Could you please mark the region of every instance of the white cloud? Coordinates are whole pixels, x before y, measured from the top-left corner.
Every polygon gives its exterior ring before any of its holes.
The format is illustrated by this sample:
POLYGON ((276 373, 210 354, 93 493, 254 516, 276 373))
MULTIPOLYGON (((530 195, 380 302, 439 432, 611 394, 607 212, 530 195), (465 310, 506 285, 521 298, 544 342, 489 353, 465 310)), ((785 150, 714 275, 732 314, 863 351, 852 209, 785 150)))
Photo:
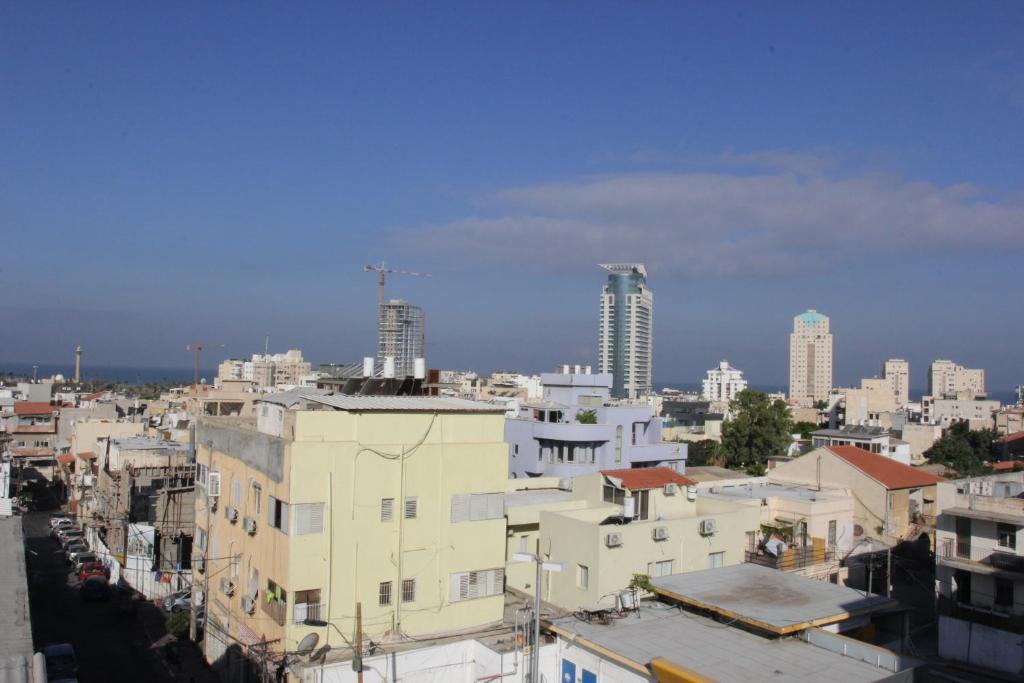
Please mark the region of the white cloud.
POLYGON ((906 253, 909 259, 922 254, 968 250, 1019 250, 1024 248, 1024 206, 986 198, 970 184, 941 187, 926 181, 910 181, 884 175, 839 176, 826 174, 830 162, 787 149, 730 156, 736 163, 782 169, 758 174, 718 173, 631 174, 505 189, 495 195, 503 216, 476 217, 399 233, 400 241, 420 253, 463 257, 492 264, 511 263, 561 267, 588 267, 607 260, 640 260, 655 268, 702 276, 730 275, 740 273, 771 274, 857 263, 878 254, 906 253))

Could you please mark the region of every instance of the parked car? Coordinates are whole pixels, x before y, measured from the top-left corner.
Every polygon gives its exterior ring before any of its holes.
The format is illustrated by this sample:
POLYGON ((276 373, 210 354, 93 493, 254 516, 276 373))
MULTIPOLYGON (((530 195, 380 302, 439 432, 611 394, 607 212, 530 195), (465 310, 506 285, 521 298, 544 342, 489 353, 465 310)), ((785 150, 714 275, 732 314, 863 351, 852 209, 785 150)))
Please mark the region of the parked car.
POLYGON ((58 527, 55 531, 54 537, 61 543, 64 539, 70 536, 82 536, 84 532, 80 529, 72 526, 70 527, 58 527))
POLYGON ((78 570, 79 581, 84 582, 90 577, 95 576, 99 576, 109 580, 109 570, 101 562, 87 562, 82 564, 78 570))
POLYGON ((191 609, 191 589, 186 589, 165 597, 163 604, 166 611, 171 612, 176 612, 191 609))
POLYGON ((57 538, 62 547, 66 547, 70 542, 80 542, 84 543, 84 536, 81 531, 76 530, 63 533, 57 538))
POLYGON ((77 528, 72 522, 68 521, 67 523, 60 523, 52 527, 50 533, 52 538, 58 538, 60 533, 64 531, 72 530, 77 528))
POLYGON ((45 658, 47 679, 53 681, 63 679, 76 678, 78 671, 78 665, 73 646, 67 643, 44 646, 41 651, 45 658))
POLYGON ((105 576, 93 576, 86 579, 80 586, 80 594, 83 601, 98 601, 109 600, 111 595, 111 588, 105 576))
POLYGON ((75 558, 72 564, 74 572, 79 572, 83 565, 89 563, 95 563, 100 561, 99 556, 93 551, 89 550, 78 554, 75 558))
POLYGON ((49 525, 51 529, 55 529, 58 525, 65 524, 69 525, 73 524, 73 521, 68 514, 56 514, 51 516, 49 520, 49 525))
POLYGON ((70 557, 72 553, 79 552, 84 552, 88 550, 88 547, 83 541, 77 540, 64 547, 63 551, 66 562, 70 562, 70 557))
POLYGON ((66 557, 67 561, 74 568, 78 566, 78 560, 79 556, 87 554, 92 556, 95 560, 95 554, 90 551, 87 545, 82 544, 81 547, 75 546, 74 547, 70 546, 66 551, 66 557))

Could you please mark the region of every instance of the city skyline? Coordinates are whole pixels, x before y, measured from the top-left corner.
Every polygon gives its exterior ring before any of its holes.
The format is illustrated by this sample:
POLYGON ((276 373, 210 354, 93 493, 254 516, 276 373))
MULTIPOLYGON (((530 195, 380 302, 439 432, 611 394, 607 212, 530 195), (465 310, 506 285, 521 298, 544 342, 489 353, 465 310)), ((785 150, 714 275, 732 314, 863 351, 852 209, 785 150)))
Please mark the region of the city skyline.
POLYGON ((6 5, 0 18, 14 28, 0 49, 7 68, 0 76, 0 139, 8 152, 0 183, 0 216, 8 258, 0 275, 5 292, 0 363, 66 363, 79 343, 89 365, 188 366, 187 343, 224 342, 228 356, 257 352, 268 333, 277 348, 300 347, 314 361, 352 361, 373 353, 376 315, 373 280, 362 264, 378 259, 435 275, 423 282, 388 281, 388 296, 416 301, 432 317, 425 355, 431 367, 548 369, 567 361, 597 364, 594 262, 644 261, 659 299, 654 380, 696 383, 722 357, 744 369, 752 385, 786 385, 788 319, 807 307, 828 311, 835 327, 835 384, 876 376, 886 357, 907 358, 914 388, 924 387, 926 365, 940 357, 985 370, 991 391, 1008 390, 1023 379, 1011 340, 1024 335, 1024 320, 1008 314, 1024 240, 1020 51, 1015 29, 1024 13, 1016 5, 981 13, 950 5, 928 5, 928 31, 920 31, 921 6, 889 7, 883 25, 856 8, 751 9, 609 6, 592 7, 586 23, 572 6, 525 12, 476 6, 452 12, 413 8, 310 8, 305 14, 274 10, 181 12, 6 5), (59 274, 41 277, 39 263, 59 264, 59 274))

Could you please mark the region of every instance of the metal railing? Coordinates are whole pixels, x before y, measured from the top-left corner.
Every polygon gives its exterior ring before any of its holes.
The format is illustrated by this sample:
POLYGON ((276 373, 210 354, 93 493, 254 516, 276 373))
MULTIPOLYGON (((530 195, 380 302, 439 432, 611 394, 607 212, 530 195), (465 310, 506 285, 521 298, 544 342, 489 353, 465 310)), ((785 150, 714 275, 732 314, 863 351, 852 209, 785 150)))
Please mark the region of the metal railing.
POLYGON ((318 602, 314 603, 298 603, 294 605, 293 612, 293 620, 297 623, 302 623, 308 621, 321 621, 322 604, 318 602))
POLYGON ((745 562, 785 571, 803 568, 837 560, 835 548, 828 548, 823 545, 796 547, 787 549, 776 556, 766 552, 757 552, 745 551, 745 562))

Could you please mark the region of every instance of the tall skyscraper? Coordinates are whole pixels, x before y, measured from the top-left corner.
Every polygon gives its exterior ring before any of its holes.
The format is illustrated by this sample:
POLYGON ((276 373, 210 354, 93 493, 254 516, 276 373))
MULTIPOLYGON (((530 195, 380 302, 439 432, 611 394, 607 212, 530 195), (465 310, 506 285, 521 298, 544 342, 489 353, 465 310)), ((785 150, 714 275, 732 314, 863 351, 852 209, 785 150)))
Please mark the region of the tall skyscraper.
POLYGON ((422 309, 403 300, 392 299, 381 306, 379 324, 377 357, 382 361, 390 356, 395 360, 395 376, 400 378, 413 375, 415 371, 415 359, 424 357, 424 343, 425 317, 422 309))
POLYGON ((883 366, 883 377, 896 398, 897 403, 901 406, 909 401, 909 363, 903 359, 887 359, 883 366))
POLYGON ((652 389, 653 294, 646 284, 647 271, 643 263, 601 264, 609 273, 607 283, 603 286, 599 335, 599 372, 613 375, 611 395, 618 398, 636 398, 649 394, 652 389))
POLYGON ((940 360, 932 361, 929 371, 928 395, 938 398, 945 397, 953 397, 959 394, 985 395, 985 381, 983 369, 968 369, 949 360, 940 360))
POLYGON ((794 317, 794 330, 790 337, 790 399, 807 405, 826 400, 832 387, 833 371, 833 338, 829 330, 829 318, 812 309, 794 317))

